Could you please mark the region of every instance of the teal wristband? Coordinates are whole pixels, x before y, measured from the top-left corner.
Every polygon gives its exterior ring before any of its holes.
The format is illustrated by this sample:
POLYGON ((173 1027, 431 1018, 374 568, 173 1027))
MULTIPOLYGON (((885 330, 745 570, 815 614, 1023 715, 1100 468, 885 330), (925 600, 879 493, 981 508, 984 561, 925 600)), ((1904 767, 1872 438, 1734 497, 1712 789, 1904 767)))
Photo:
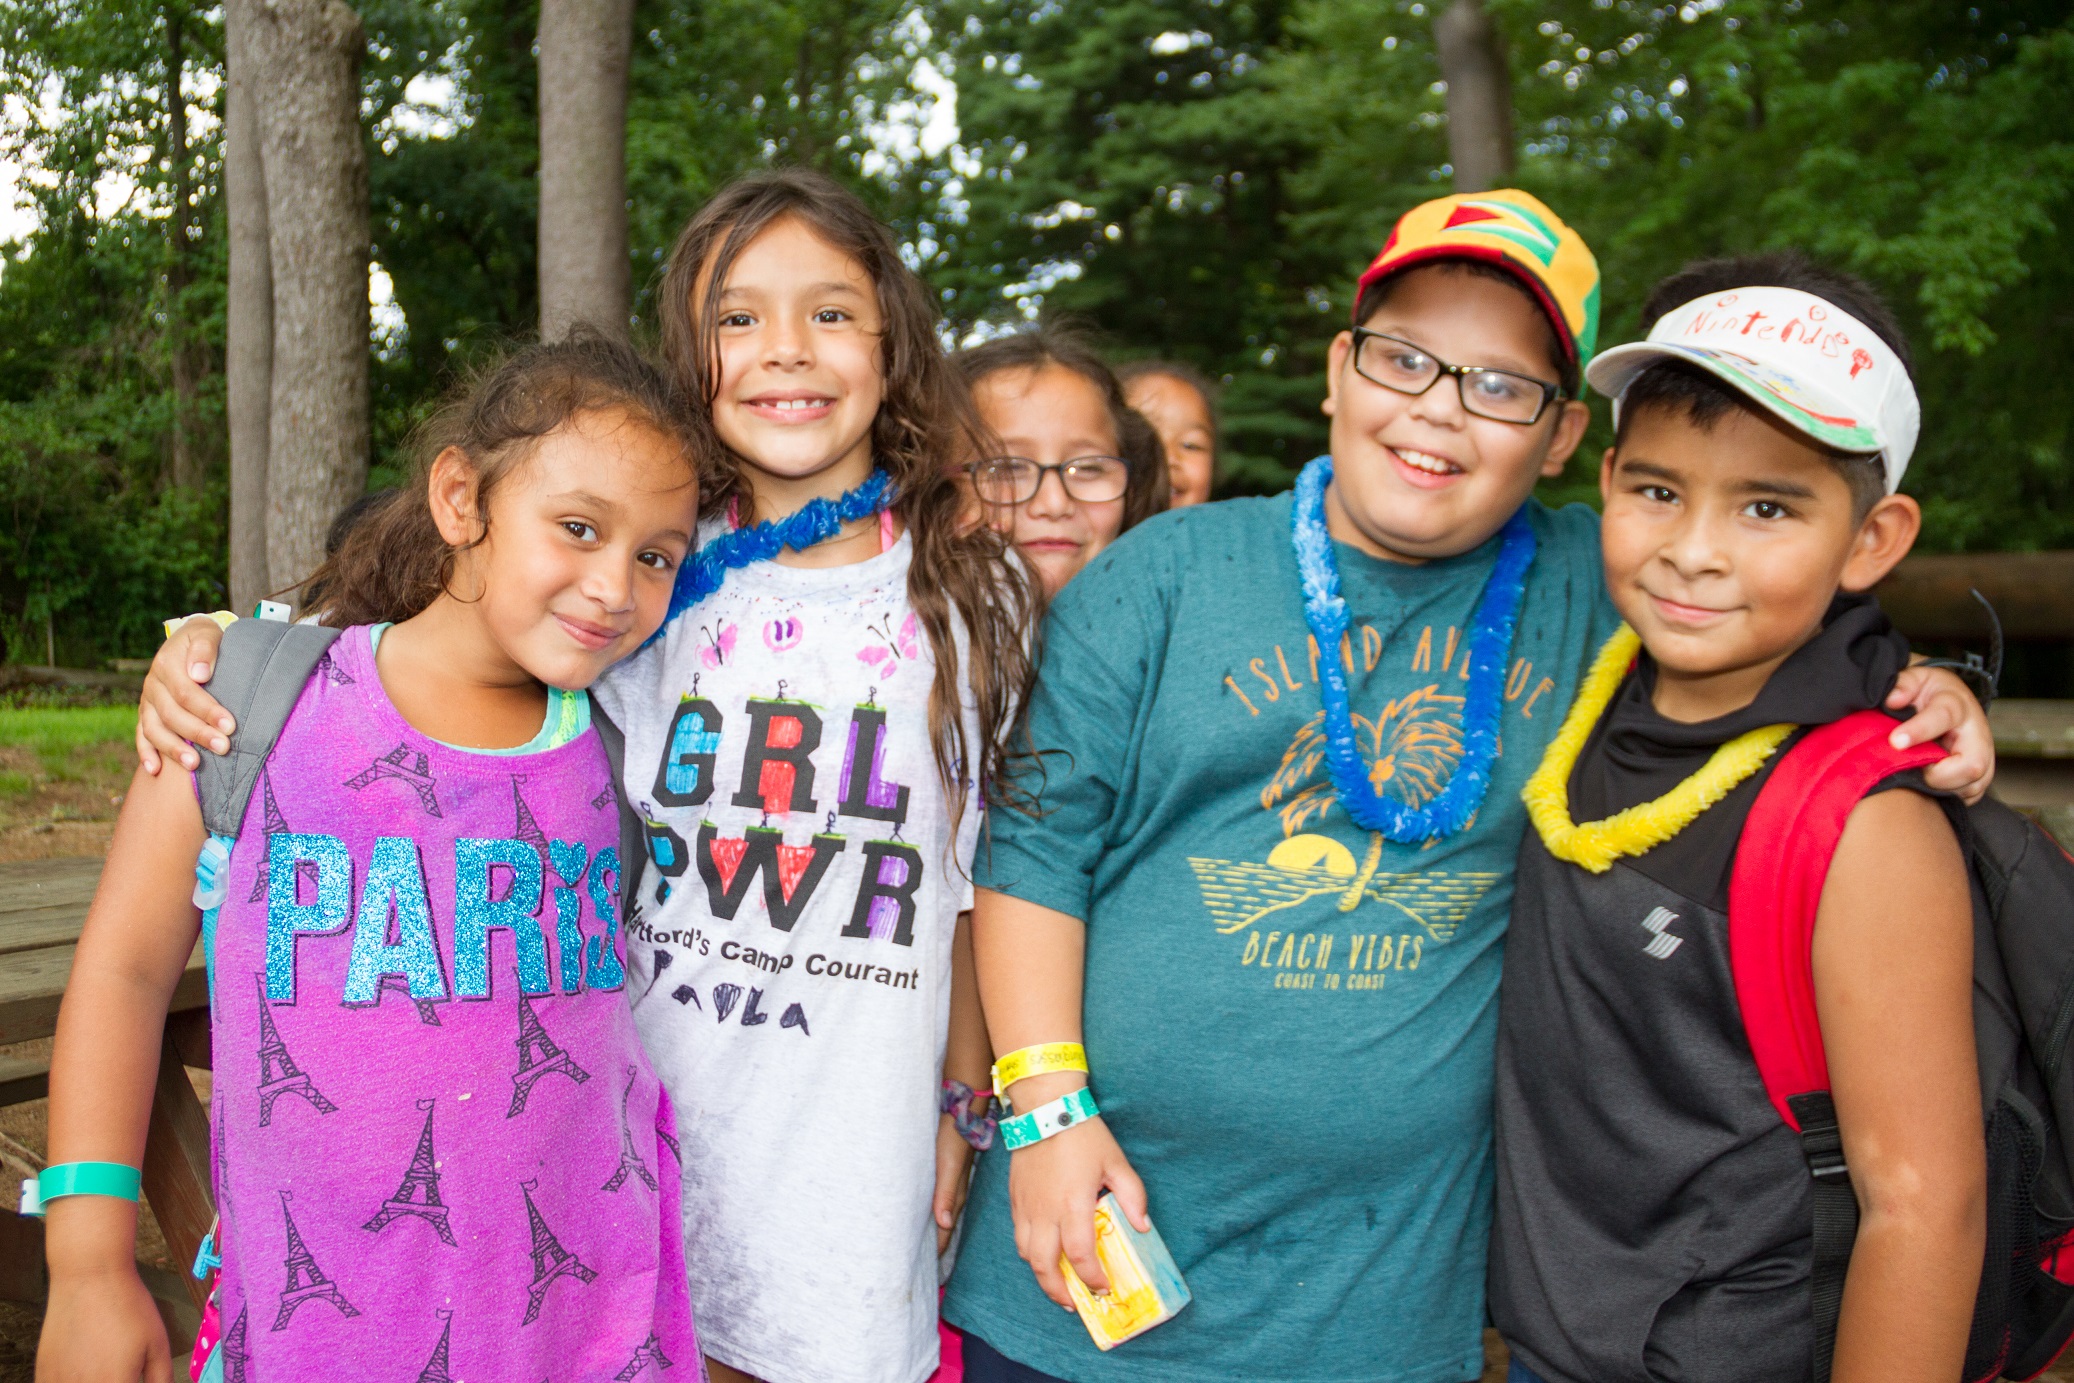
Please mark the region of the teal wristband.
POLYGON ((1032 1145, 1096 1116, 1099 1110, 1089 1088, 1083 1087, 1035 1110, 1000 1122, 999 1129, 1005 1147, 1011 1151, 1032 1145))
POLYGON ((75 1162, 46 1167, 35 1180, 22 1182, 22 1214, 40 1216, 50 1201, 70 1196, 87 1195, 103 1196, 137 1202, 140 1198, 141 1172, 137 1168, 111 1162, 75 1162))

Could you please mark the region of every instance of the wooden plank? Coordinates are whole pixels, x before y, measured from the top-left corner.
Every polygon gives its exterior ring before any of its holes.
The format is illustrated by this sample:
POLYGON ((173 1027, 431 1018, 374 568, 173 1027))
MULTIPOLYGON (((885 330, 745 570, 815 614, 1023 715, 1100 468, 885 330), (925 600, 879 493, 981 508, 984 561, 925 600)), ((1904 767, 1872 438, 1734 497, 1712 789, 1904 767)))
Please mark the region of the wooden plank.
POLYGON ((46 1097, 48 1093, 49 1061, 41 1059, 0 1059, 0 1107, 15 1105, 46 1097))
MULTIPOLYGON (((169 1034, 162 1043, 154 1100, 149 1120, 142 1172, 143 1192, 164 1235, 172 1263, 183 1266, 191 1264, 215 1217, 211 1193, 208 1118, 184 1069, 179 1050, 169 1034)), ((186 1274, 184 1281, 198 1310, 206 1302, 206 1285, 186 1274)))
POLYGON ((100 857, 0 862, 0 914, 51 903, 90 902, 105 863, 100 857))
POLYGON ((74 905, 55 905, 0 914, 0 956, 52 946, 68 944, 78 941, 87 912, 87 903, 74 905))
POLYGON ((103 862, 97 858, 16 862, 0 865, 0 956, 77 940, 101 876, 103 862))
POLYGON ((1923 555, 1907 557, 1875 591, 1896 627, 1913 638, 1978 640, 1985 647, 1990 623, 1969 592, 1977 587, 1994 605, 2007 637, 2019 639, 2074 639, 2074 551, 1923 555))
MULTIPOLYGON (((10 955, 0 967, 0 1045, 52 1036, 63 991, 70 972, 76 947, 67 944, 10 955)), ((171 1012, 207 1007, 206 969, 199 940, 172 998, 171 1012)))
POLYGON ((2009 699, 1997 701, 1989 711, 1998 756, 2032 758, 2074 758, 2074 701, 2009 699))

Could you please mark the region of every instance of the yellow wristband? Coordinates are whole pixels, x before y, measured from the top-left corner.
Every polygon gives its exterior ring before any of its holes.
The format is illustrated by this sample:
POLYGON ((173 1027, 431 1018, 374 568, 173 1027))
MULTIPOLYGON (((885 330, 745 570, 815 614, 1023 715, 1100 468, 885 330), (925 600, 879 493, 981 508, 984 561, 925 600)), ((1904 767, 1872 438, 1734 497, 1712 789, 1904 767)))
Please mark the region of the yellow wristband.
POLYGON ((195 618, 209 618, 225 629, 238 618, 233 612, 226 610, 218 610, 211 612, 200 612, 163 621, 164 636, 169 639, 183 626, 189 621, 195 618))
POLYGON ((1048 1043, 1018 1049, 999 1058, 992 1067, 992 1087, 997 1095, 1002 1094, 1013 1084, 1028 1077, 1062 1071, 1077 1071, 1085 1073, 1089 1071, 1083 1046, 1078 1043, 1048 1043))

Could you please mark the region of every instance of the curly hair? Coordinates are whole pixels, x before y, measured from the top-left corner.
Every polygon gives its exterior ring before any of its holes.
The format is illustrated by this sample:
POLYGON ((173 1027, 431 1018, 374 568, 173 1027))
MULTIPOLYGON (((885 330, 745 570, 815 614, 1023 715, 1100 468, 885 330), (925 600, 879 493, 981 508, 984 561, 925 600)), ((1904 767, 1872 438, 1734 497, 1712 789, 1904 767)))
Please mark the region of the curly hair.
POLYGON ((323 611, 322 623, 335 627, 407 620, 424 610, 447 589, 457 555, 487 539, 491 494, 524 464, 540 441, 583 414, 618 412, 682 444, 688 468, 705 449, 691 444, 692 418, 670 377, 632 347, 581 329, 562 341, 523 347, 494 360, 464 380, 413 437, 413 478, 404 486, 364 498, 339 516, 326 559, 302 586, 305 607, 323 611), (483 517, 482 531, 465 547, 450 546, 439 532, 430 509, 429 486, 433 461, 449 448, 464 452, 476 474, 476 509, 483 517))

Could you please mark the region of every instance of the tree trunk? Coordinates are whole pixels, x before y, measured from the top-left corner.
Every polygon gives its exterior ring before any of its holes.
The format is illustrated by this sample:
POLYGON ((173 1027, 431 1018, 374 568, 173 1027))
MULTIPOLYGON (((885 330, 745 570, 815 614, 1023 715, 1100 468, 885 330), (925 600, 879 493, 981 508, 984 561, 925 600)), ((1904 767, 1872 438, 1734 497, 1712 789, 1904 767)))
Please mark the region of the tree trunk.
POLYGON ((622 338, 626 334, 631 305, 626 204, 625 138, 634 0, 541 0, 538 34, 539 175, 538 270, 541 339, 554 341, 582 322, 622 338))
POLYGON ((364 492, 369 448, 369 192, 358 74, 364 39, 359 17, 341 0, 265 0, 251 29, 263 82, 258 95, 273 291, 271 398, 268 456, 267 564, 270 577, 277 585, 300 585, 322 560, 327 530, 340 509, 364 492))
POLYGON ((198 374, 193 336, 186 318, 184 295, 191 282, 190 229, 192 222, 186 107, 184 97, 184 11, 178 5, 166 7, 167 152, 171 176, 172 208, 168 220, 167 319, 173 404, 170 454, 170 479, 176 487, 198 489, 202 480, 200 454, 195 430, 195 400, 198 374))
POLYGON ((272 361, 273 303, 267 205, 257 101, 259 84, 253 27, 258 21, 260 0, 227 0, 225 7, 227 85, 224 177, 228 240, 228 280, 226 310, 226 379, 230 466, 229 584, 233 609, 245 613, 273 589, 267 573, 267 483, 272 361))
POLYGON ((1507 185, 1515 168, 1508 64, 1502 35, 1477 0, 1455 0, 1434 19, 1436 50, 1446 85, 1449 153, 1457 192, 1485 191, 1507 185))

